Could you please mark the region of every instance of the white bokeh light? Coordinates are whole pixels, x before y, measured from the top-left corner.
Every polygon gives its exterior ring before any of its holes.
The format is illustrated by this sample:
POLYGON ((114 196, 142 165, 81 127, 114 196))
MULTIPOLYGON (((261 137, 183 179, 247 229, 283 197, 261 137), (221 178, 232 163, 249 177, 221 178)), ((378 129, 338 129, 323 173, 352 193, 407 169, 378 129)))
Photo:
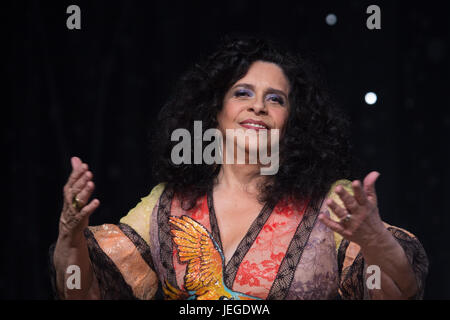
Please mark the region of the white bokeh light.
POLYGON ((327 24, 331 26, 335 25, 337 22, 337 17, 336 15, 331 13, 332 14, 328 14, 325 19, 327 24))
POLYGON ((365 98, 365 102, 370 105, 372 105, 376 103, 377 101, 377 95, 373 92, 368 92, 367 94, 366 92, 365 98))

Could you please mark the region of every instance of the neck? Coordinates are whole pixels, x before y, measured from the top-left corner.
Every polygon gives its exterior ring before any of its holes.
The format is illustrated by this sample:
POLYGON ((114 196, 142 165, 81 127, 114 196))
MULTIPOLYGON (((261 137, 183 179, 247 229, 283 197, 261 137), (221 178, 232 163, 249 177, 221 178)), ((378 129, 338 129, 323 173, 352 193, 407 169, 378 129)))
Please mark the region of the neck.
POLYGON ((217 178, 218 183, 217 186, 218 188, 222 188, 232 193, 237 192, 244 192, 251 196, 257 198, 259 192, 258 185, 263 182, 266 177, 260 174, 260 165, 254 164, 223 164, 217 178))

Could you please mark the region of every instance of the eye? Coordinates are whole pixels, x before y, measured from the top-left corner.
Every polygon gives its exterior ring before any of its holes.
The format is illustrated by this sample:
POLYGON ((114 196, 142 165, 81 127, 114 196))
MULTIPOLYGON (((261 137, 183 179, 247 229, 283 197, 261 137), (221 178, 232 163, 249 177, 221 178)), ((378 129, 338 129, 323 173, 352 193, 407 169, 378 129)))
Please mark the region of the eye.
POLYGON ((253 96, 253 95, 252 91, 251 91, 247 89, 237 89, 234 94, 235 97, 249 97, 253 96))
POLYGON ((285 105, 283 104, 285 103, 283 97, 279 96, 281 95, 273 94, 269 94, 267 97, 267 99, 273 102, 277 103, 281 105, 285 105))

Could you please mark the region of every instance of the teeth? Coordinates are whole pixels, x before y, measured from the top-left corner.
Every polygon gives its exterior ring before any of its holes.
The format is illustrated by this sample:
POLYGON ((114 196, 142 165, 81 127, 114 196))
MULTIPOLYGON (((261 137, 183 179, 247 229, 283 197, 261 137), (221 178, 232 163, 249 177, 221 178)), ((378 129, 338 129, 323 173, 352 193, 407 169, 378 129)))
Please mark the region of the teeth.
POLYGON ((261 128, 265 129, 266 127, 262 125, 253 123, 243 123, 246 125, 255 127, 260 128, 261 128))

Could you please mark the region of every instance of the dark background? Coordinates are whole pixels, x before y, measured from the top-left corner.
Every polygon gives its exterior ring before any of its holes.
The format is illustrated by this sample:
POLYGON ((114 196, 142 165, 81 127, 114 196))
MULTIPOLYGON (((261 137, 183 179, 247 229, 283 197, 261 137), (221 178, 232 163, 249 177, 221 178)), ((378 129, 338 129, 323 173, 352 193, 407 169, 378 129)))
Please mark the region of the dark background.
POLYGON ((56 240, 62 200, 62 188, 70 172, 70 157, 76 155, 89 164, 96 184, 95 195, 102 203, 91 219, 91 224, 115 223, 158 183, 151 178, 148 139, 158 111, 169 96, 174 83, 184 70, 217 45, 220 38, 232 32, 274 37, 309 58, 320 66, 334 98, 350 117, 355 154, 359 158, 364 174, 376 169, 381 175, 377 183, 380 212, 384 220, 415 233, 423 244, 430 259, 430 269, 425 296, 429 299, 450 299, 450 289, 448 237, 450 224, 447 196, 450 190, 448 129, 450 125, 449 98, 449 14, 444 1, 264 1, 228 1, 16 1, 4 4, 2 20, 5 24, 3 73, 6 84, 2 101, 3 156, 6 168, 3 172, 2 231, 0 297, 4 299, 46 299, 51 296, 47 267, 47 247, 56 240), (81 30, 68 30, 66 9, 72 3, 81 7, 81 30), (368 30, 366 9, 372 3, 381 7, 381 30, 368 30), (369 90, 378 93, 378 102, 372 106, 365 104, 364 96, 369 90), (325 18, 328 13, 335 13, 339 21, 333 26, 326 25, 325 18))

